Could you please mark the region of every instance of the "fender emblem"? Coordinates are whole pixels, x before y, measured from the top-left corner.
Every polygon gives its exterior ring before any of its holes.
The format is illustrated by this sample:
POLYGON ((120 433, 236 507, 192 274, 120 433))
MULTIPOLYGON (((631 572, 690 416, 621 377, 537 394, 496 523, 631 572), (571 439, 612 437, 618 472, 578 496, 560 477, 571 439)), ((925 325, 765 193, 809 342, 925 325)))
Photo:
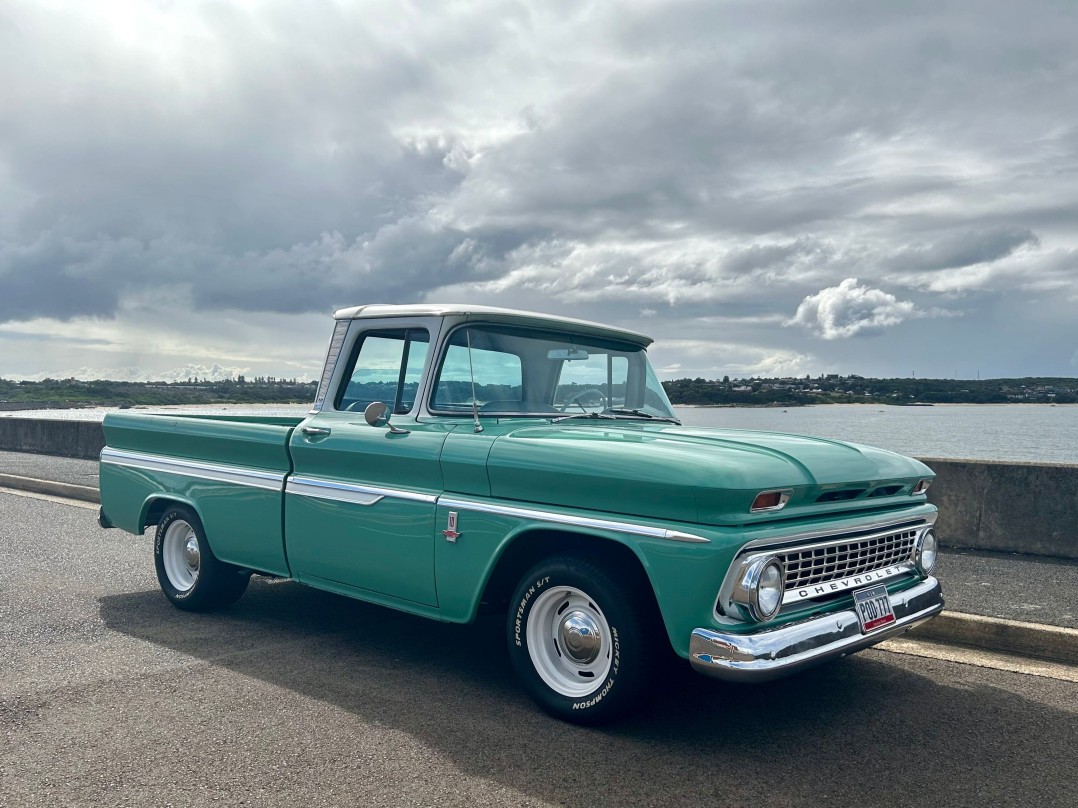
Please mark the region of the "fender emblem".
POLYGON ((458 519, 458 513, 454 511, 450 511, 448 514, 448 520, 447 529, 442 531, 442 535, 450 542, 455 542, 462 535, 457 531, 458 519))

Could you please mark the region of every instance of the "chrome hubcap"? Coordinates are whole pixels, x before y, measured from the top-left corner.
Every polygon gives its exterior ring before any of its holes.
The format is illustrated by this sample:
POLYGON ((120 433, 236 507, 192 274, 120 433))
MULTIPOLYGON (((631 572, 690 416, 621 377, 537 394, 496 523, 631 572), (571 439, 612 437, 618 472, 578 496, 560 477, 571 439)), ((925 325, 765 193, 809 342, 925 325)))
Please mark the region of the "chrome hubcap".
POLYGON ((559 694, 572 698, 582 698, 595 692, 604 685, 612 669, 617 650, 607 619, 597 604, 582 590, 567 585, 548 589, 537 596, 528 618, 526 631, 528 652, 535 670, 546 685, 559 694))
POLYGON ((563 647, 567 654, 578 663, 585 664, 591 663, 598 657, 602 644, 602 638, 597 623, 587 614, 580 610, 573 610, 563 617, 559 629, 563 647))
POLYGON ((192 534, 187 540, 184 549, 184 560, 189 569, 193 571, 197 571, 199 567, 200 557, 200 553, 197 540, 192 534))

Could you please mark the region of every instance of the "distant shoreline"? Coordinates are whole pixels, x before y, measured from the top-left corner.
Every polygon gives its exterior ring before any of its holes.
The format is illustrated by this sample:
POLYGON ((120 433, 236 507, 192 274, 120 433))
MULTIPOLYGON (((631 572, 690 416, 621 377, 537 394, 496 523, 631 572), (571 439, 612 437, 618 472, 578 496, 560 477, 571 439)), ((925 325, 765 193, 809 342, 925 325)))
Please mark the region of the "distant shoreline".
POLYGON ((858 407, 867 407, 905 409, 916 407, 999 406, 1076 407, 1078 403, 1070 402, 1022 401, 994 402, 934 402, 903 404, 898 404, 883 402, 817 402, 802 404, 682 404, 671 402, 676 407, 698 409, 790 409, 837 406, 858 407))
MULTIPOLYGON (((97 420, 91 412, 157 412, 173 410, 196 410, 201 411, 282 408, 310 408, 311 401, 276 401, 260 402, 243 401, 239 402, 225 402, 135 405, 82 403, 74 405, 59 403, 43 406, 21 407, 22 402, 0 402, 0 418, 20 417, 25 412, 29 417, 48 419, 51 412, 58 416, 85 413, 90 417, 76 420, 97 420)), ((1035 407, 1040 408, 1061 407, 1078 407, 1078 404, 1042 402, 1016 402, 970 403, 954 402, 923 404, 899 404, 863 402, 822 402, 805 404, 673 404, 675 408, 698 410, 792 410, 838 407, 846 407, 903 410, 928 408, 979 407, 1035 407)))

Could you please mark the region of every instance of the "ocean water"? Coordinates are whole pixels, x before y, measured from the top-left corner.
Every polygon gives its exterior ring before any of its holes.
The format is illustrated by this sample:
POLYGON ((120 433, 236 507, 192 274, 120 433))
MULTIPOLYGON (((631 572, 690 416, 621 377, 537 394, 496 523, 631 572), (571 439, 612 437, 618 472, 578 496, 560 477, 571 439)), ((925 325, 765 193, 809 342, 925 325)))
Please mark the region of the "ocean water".
MULTIPOLYGON (((1016 404, 984 405, 942 405, 919 407, 837 404, 786 408, 741 408, 675 407, 680 418, 688 425, 789 432, 869 444, 918 457, 1043 462, 1078 464, 1078 405, 1016 404)), ((273 416, 304 416, 309 406, 269 404, 265 405, 196 405, 148 408, 153 411, 185 411, 209 414, 255 414, 273 416)), ((0 412, 0 417, 50 418, 100 421, 111 408, 88 408, 84 409, 7 411, 0 412)))
POLYGON ((685 424, 742 429, 755 429, 811 435, 872 445, 917 457, 1067 463, 1078 464, 1078 405, 1018 404, 980 405, 892 406, 836 404, 789 408, 727 408, 675 407, 685 424))

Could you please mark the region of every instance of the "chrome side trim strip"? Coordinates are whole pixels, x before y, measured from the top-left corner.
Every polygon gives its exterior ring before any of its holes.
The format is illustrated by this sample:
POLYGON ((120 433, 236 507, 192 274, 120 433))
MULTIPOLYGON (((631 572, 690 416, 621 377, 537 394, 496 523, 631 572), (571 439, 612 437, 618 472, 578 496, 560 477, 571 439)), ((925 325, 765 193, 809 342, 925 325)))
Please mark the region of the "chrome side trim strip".
POLYGON ((371 505, 384 498, 407 500, 434 504, 437 500, 436 496, 409 491, 338 482, 317 478, 298 476, 291 476, 288 481, 286 488, 287 493, 366 505, 371 505))
POLYGON ((200 461, 184 460, 163 456, 121 450, 105 447, 100 454, 100 462, 108 464, 178 475, 276 491, 280 491, 286 476, 285 472, 271 472, 235 466, 228 466, 200 461))
POLYGON ((373 505, 385 497, 365 491, 351 490, 342 487, 332 487, 320 484, 316 481, 309 481, 305 479, 292 477, 287 481, 285 490, 287 494, 337 501, 366 506, 373 505))
POLYGON ((437 502, 441 507, 502 515, 572 526, 609 530, 660 539, 690 543, 709 543, 710 539, 689 533, 661 528, 615 521, 555 513, 536 509, 460 500, 443 497, 437 502))

